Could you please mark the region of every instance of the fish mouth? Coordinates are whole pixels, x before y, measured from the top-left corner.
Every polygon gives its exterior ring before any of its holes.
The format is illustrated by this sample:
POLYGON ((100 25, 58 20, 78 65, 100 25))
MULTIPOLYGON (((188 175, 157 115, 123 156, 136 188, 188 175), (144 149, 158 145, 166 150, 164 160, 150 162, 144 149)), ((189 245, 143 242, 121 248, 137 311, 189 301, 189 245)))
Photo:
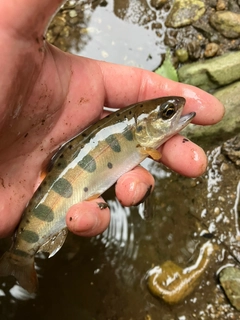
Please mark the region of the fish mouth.
POLYGON ((183 116, 180 117, 182 118, 180 118, 177 126, 177 130, 180 131, 188 125, 196 115, 196 112, 192 112, 187 114, 183 116))

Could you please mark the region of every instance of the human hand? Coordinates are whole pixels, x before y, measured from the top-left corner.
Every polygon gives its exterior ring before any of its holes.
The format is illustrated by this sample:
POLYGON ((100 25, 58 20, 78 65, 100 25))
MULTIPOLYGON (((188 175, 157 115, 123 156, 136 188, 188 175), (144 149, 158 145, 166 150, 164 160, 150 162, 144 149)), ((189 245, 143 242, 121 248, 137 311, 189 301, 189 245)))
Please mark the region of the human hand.
MULTIPOLYGON (((212 96, 196 88, 168 80, 150 72, 135 68, 106 63, 72 55, 61 51, 45 42, 43 37, 45 28, 50 18, 62 1, 50 0, 12 0, 0 2, 1 71, 0 76, 1 91, 0 102, 0 205, 0 238, 12 233, 20 219, 23 210, 41 181, 41 174, 54 152, 61 144, 104 116, 103 106, 114 108, 120 108, 136 102, 161 96, 174 95, 186 97, 185 114, 194 110, 197 114, 193 121, 195 124, 208 125, 216 123, 223 117, 224 111, 222 105, 212 96)), ((161 149, 163 163, 172 169, 184 175, 194 177, 202 174, 206 167, 206 157, 202 149, 191 142, 183 144, 181 135, 176 135, 164 144, 161 149), (175 162, 176 157, 185 161, 175 162)), ((69 229, 79 235, 95 235, 101 232, 107 227, 110 218, 109 209, 100 210, 94 201, 83 201, 73 206, 66 215, 69 229), (72 218, 71 223, 68 218, 70 214, 72 218)), ((138 167, 119 179, 116 186, 116 195, 123 205, 131 205, 139 202, 150 185, 154 185, 153 177, 144 168, 138 167)))

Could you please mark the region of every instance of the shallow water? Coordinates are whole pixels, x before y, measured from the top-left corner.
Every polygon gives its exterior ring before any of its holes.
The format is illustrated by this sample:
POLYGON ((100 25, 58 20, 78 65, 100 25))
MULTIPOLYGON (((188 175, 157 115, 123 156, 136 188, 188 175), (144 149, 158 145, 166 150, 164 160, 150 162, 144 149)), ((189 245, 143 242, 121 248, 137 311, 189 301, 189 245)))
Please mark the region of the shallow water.
MULTIPOLYGON (((80 19, 70 18, 70 15, 74 15, 72 8, 68 6, 61 13, 62 20, 58 21, 50 26, 50 31, 47 39, 62 49, 75 54, 109 62, 140 67, 145 69, 152 70, 159 66, 162 60, 162 56, 166 50, 164 43, 165 30, 166 30, 164 23, 169 7, 160 11, 154 10, 147 0, 131 0, 128 7, 124 5, 129 0, 110 0, 102 5, 93 6, 94 10, 88 1, 75 9, 80 19)), ((70 3, 79 3, 79 1, 70 1, 70 3)), ((99 1, 93 1, 93 3, 99 3, 99 1)))
MULTIPOLYGON (((22 319, 26 317, 37 319, 112 319, 180 319, 212 319, 218 314, 226 319, 238 319, 239 315, 227 302, 218 283, 217 272, 223 265, 236 263, 233 257, 234 253, 231 248, 233 238, 236 234, 234 217, 239 195, 236 194, 239 177, 235 175, 233 165, 222 156, 219 148, 209 153, 210 166, 205 176, 197 179, 184 178, 163 168, 159 165, 151 165, 151 172, 157 176, 156 187, 150 198, 153 214, 147 221, 142 219, 137 208, 123 208, 114 200, 109 200, 112 213, 112 220, 109 229, 97 238, 85 239, 70 235, 62 249, 52 259, 45 259, 43 255, 36 259, 39 278, 39 291, 37 295, 29 295, 16 285, 14 279, 0 279, 0 319, 22 319), (195 262, 199 254, 200 246, 210 240, 217 248, 209 265, 192 294, 179 304, 171 306, 152 296, 146 285, 146 275, 151 268, 170 259, 183 268, 190 266, 195 262), (223 164, 225 162, 225 171, 220 172, 223 164), (222 211, 224 218, 218 218, 222 211)), ((109 193, 105 196, 110 199, 113 195, 109 193)))

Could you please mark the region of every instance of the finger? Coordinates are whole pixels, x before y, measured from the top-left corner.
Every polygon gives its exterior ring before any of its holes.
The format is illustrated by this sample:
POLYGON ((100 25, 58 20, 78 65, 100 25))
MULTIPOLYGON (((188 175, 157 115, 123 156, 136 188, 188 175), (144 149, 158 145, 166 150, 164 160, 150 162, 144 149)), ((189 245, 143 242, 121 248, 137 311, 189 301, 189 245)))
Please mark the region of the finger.
POLYGON ((144 200, 146 196, 150 193, 154 186, 154 179, 150 173, 147 170, 140 166, 137 167, 123 175, 117 182, 115 189, 116 191, 116 195, 120 203, 125 206, 130 206, 139 204, 140 202, 144 200))
POLYGON ((96 199, 89 201, 85 201, 81 203, 75 205, 70 208, 66 216, 66 222, 68 227, 70 231, 80 236, 94 236, 101 233, 108 227, 110 220, 110 212, 109 207, 103 208, 97 203, 105 203, 103 199, 99 198, 100 199, 96 199))
POLYGON ((190 177, 196 177, 201 175, 205 172, 207 165, 207 159, 203 149, 198 146, 189 140, 180 135, 176 135, 169 140, 161 147, 161 154, 162 152, 161 162, 173 170, 183 175, 190 177))
POLYGON ((131 104, 140 101, 157 97, 164 96, 175 95, 184 97, 186 101, 185 113, 192 111, 195 111, 197 114, 193 121, 194 123, 206 125, 215 123, 221 120, 224 114, 224 109, 222 104, 213 96, 195 87, 170 80, 151 72, 146 71, 141 69, 115 65, 104 62, 98 62, 102 72, 105 85, 106 95, 106 99, 105 101, 107 106, 117 108, 131 104))
POLYGON ((0 27, 7 28, 8 32, 13 32, 13 33, 24 37, 28 36, 30 39, 33 34, 37 38, 39 32, 43 34, 48 23, 51 17, 55 12, 60 5, 65 1, 61 0, 40 0, 16 0, 14 1, 1 1, 0 8, 1 16, 0 23, 0 27))

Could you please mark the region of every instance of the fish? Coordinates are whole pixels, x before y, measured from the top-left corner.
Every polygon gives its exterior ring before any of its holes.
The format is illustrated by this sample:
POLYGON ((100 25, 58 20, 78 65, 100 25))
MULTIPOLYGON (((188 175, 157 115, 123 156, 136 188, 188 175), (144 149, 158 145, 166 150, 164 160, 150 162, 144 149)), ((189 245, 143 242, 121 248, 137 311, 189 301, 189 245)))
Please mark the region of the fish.
POLYGON ((73 205, 85 200, 96 199, 119 179, 125 173, 131 170, 149 156, 155 160, 160 160, 161 154, 157 149, 170 138, 189 124, 196 113, 192 112, 183 116, 182 111, 185 104, 185 98, 174 96, 156 98, 136 103, 110 114, 82 132, 65 144, 55 156, 49 171, 23 212, 20 223, 15 233, 12 245, 9 250, 4 253, 0 260, 0 276, 13 275, 21 286, 30 293, 36 292, 38 287, 38 279, 34 264, 35 255, 40 252, 47 252, 50 258, 62 247, 67 235, 67 228, 65 219, 68 209, 73 205))

